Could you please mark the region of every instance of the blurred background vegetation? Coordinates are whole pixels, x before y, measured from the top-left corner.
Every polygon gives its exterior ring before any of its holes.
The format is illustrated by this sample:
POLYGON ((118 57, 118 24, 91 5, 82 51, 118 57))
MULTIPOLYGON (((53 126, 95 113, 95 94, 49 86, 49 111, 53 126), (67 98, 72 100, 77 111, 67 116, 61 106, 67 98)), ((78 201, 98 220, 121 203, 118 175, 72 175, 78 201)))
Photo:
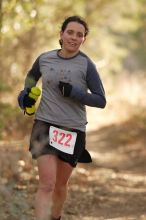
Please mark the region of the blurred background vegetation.
POLYGON ((61 25, 65 17, 72 15, 77 14, 85 18, 89 25, 90 29, 89 35, 82 49, 86 53, 90 56, 96 64, 104 84, 106 90, 108 103, 107 108, 104 114, 104 122, 121 119, 123 117, 127 117, 131 114, 143 114, 145 111, 146 102, 144 89, 146 84, 146 61, 146 1, 144 0, 91 0, 66 0, 62 1, 58 0, 0 0, 0 50, 1 54, 0 59, 0 126, 0 139, 20 138, 27 133, 31 126, 31 122, 32 118, 24 117, 17 105, 17 96, 19 92, 23 87, 24 80, 27 72, 30 68, 35 58, 41 53, 52 49, 59 48, 58 40, 61 25), (111 115, 111 120, 108 119, 111 115))

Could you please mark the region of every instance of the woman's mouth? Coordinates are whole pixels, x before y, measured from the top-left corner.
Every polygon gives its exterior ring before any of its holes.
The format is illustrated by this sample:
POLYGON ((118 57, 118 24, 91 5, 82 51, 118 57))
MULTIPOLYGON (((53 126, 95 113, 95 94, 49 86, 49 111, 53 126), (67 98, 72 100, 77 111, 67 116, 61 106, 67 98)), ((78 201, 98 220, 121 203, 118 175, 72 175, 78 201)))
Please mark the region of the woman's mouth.
POLYGON ((69 45, 73 47, 76 47, 76 43, 70 42, 69 41, 69 45))

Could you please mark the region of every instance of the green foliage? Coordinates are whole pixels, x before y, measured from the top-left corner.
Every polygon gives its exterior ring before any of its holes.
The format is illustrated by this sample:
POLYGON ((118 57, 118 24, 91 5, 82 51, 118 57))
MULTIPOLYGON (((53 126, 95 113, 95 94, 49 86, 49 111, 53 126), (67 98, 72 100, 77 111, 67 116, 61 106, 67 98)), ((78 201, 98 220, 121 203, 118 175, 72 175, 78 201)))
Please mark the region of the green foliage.
MULTIPOLYGON (((7 79, 8 74, 10 75, 11 79, 16 78, 23 80, 24 79, 23 74, 25 74, 30 67, 34 58, 41 52, 56 47, 58 41, 60 28, 61 24, 65 17, 75 14, 78 14, 86 18, 90 28, 90 34, 83 49, 91 55, 96 62, 102 59, 108 64, 108 72, 115 72, 120 73, 124 68, 131 71, 131 62, 136 63, 138 69, 141 65, 144 70, 146 53, 145 49, 145 31, 146 22, 145 9, 146 5, 144 1, 135 0, 125 1, 127 0, 111 1, 105 0, 101 1, 93 0, 92 5, 90 0, 79 0, 64 1, 56 0, 52 2, 51 0, 45 0, 29 1, 23 0, 19 1, 9 0, 3 0, 1 10, 2 19, 1 26, 2 52, 5 57, 5 63, 2 59, 1 63, 2 73, 4 80, 7 79), (11 56, 6 56, 8 54, 11 56)), ((134 71, 135 66, 134 64, 133 71, 134 71)))
POLYGON ((0 83, 0 92, 4 92, 11 91, 13 89, 5 83, 0 83))
POLYGON ((0 124, 0 139, 4 139, 3 138, 7 140, 11 140, 11 136, 15 134, 16 138, 28 133, 30 131, 32 123, 33 118, 31 117, 24 116, 23 112, 17 107, 13 107, 11 104, 7 103, 0 103, 0 107, 1 111, 0 118, 1 123, 0 124))

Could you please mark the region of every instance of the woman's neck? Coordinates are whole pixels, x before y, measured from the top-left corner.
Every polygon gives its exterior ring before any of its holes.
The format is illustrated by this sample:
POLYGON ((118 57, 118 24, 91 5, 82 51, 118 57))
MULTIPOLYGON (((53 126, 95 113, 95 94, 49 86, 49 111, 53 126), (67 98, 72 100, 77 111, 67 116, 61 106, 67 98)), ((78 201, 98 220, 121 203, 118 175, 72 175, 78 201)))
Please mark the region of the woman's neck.
POLYGON ((80 51, 72 52, 66 51, 62 49, 58 51, 59 56, 61 56, 63 58, 70 58, 76 56, 79 52, 80 51))

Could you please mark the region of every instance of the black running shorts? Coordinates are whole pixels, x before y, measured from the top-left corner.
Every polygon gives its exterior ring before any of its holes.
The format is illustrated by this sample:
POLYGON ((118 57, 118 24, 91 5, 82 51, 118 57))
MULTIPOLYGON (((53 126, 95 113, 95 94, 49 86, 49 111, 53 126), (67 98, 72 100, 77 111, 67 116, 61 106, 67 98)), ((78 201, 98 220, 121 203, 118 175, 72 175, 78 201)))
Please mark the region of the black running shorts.
POLYGON ((43 121, 37 120, 35 120, 33 126, 30 140, 30 144, 29 149, 32 155, 32 158, 35 159, 42 155, 51 154, 55 155, 62 160, 69 163, 72 167, 74 167, 78 164, 76 163, 79 162, 86 163, 91 162, 91 158, 89 153, 88 152, 85 148, 86 140, 86 136, 85 132, 80 131, 76 129, 69 129, 58 125, 54 125, 43 121), (77 136, 75 144, 74 152, 73 154, 69 154, 61 151, 55 148, 49 144, 49 132, 50 126, 52 126, 65 130, 67 130, 78 133, 77 134, 77 136))

